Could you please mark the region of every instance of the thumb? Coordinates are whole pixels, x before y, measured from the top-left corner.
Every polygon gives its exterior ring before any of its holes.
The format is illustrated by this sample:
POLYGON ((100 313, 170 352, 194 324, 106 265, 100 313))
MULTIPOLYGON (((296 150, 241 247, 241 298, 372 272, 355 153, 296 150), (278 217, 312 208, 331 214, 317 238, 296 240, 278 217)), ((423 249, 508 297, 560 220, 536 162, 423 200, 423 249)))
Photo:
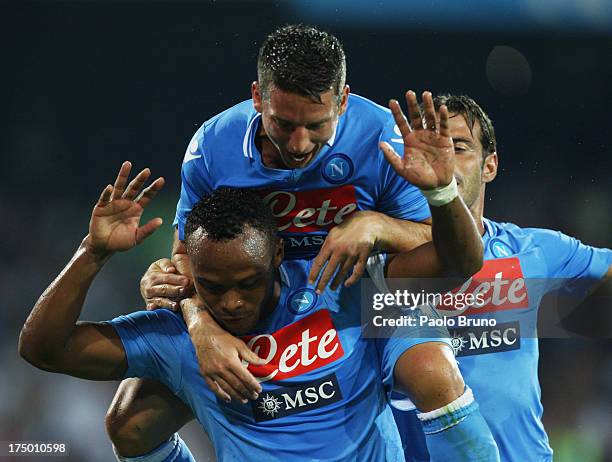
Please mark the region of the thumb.
POLYGON ((383 153, 385 158, 389 164, 391 164, 392 168, 397 171, 401 171, 402 165, 402 160, 401 158, 390 144, 386 142, 381 142, 379 145, 383 153))
POLYGON ((242 360, 246 361, 251 364, 256 365, 263 365, 267 362, 261 358, 255 353, 245 345, 239 351, 240 357, 241 355, 242 360))
POLYGON ((139 244, 152 234, 162 225, 163 221, 162 219, 158 217, 151 220, 144 225, 137 229, 136 236, 136 243, 139 244))
POLYGON ((170 273, 174 273, 176 272, 176 268, 170 259, 163 259, 161 260, 160 261, 159 266, 163 272, 170 273))

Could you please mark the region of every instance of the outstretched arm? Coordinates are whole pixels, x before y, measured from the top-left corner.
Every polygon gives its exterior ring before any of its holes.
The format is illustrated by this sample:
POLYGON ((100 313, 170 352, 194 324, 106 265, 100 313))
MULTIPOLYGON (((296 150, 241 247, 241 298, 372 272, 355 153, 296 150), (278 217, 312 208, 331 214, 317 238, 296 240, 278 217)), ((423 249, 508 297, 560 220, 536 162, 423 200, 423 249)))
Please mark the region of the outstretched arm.
POLYGON ((128 250, 141 242, 158 228, 162 222, 161 218, 156 218, 139 227, 144 208, 164 184, 162 177, 156 180, 139 194, 150 173, 148 169, 143 170, 127 185, 127 181, 132 165, 126 161, 122 166, 114 184, 104 189, 92 212, 88 234, 69 263, 39 298, 22 329, 19 341, 19 351, 21 356, 35 366, 45 370, 96 380, 109 380, 121 378, 126 369, 126 358, 122 343, 112 326, 98 323, 77 323, 83 304, 91 283, 99 271, 114 252, 128 250))
POLYGON ((331 230, 313 263, 309 277, 309 282, 316 285, 317 292, 321 292, 329 282, 334 290, 352 273, 344 283, 346 287, 353 284, 363 275, 367 260, 373 250, 380 250, 398 255, 389 266, 389 272, 391 277, 430 277, 444 274, 468 277, 475 273, 482 266, 483 250, 481 240, 469 211, 458 194, 454 174, 454 148, 448 124, 448 109, 443 106, 437 119, 431 93, 425 92, 423 96, 425 110, 423 122, 415 93, 411 91, 406 93, 410 122, 405 117, 398 102, 393 99, 389 104, 404 145, 403 157, 396 153, 389 143, 383 142, 380 146, 387 160, 400 177, 420 189, 429 202, 432 218, 425 223, 415 223, 386 216, 378 212, 368 211, 359 212, 331 230))
POLYGON ((88 252, 85 240, 65 268, 40 297, 22 329, 19 341, 19 353, 27 361, 40 369, 95 380, 108 380, 119 379, 125 371, 127 365, 122 344, 112 326, 93 323, 77 323, 86 296, 91 283, 105 262, 88 252))
POLYGON ((432 215, 432 231, 433 241, 418 248, 416 253, 401 253, 391 260, 388 266, 388 277, 429 277, 443 273, 465 277, 471 276, 481 268, 483 257, 483 245, 473 219, 458 193, 454 175, 455 155, 448 122, 448 111, 446 106, 441 106, 437 120, 431 93, 423 92, 424 114, 424 122, 418 107, 417 99, 414 92, 410 91, 406 95, 410 120, 410 124, 402 112, 398 101, 392 100, 389 104, 404 141, 404 154, 401 158, 388 143, 383 143, 381 147, 387 160, 401 177, 418 187, 428 200, 432 215))

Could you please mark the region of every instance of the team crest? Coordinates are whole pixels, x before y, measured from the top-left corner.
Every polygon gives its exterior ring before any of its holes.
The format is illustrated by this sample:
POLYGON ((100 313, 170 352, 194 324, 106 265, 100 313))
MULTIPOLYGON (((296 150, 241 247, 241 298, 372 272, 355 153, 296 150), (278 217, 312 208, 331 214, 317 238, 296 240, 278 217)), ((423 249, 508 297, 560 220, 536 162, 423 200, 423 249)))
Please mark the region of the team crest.
POLYGON ((507 244, 498 239, 494 239, 489 245, 491 251, 495 257, 500 258, 505 258, 509 257, 514 253, 507 244))
POLYGON ((318 297, 315 291, 311 289, 305 288, 306 289, 301 289, 293 293, 288 297, 288 301, 287 303, 289 310, 295 314, 303 314, 311 310, 316 303, 318 297))
POLYGON ((353 163, 347 155, 339 153, 331 156, 324 163, 322 169, 322 175, 325 180, 333 184, 337 184, 342 183, 349 179, 352 176, 354 169, 353 163))

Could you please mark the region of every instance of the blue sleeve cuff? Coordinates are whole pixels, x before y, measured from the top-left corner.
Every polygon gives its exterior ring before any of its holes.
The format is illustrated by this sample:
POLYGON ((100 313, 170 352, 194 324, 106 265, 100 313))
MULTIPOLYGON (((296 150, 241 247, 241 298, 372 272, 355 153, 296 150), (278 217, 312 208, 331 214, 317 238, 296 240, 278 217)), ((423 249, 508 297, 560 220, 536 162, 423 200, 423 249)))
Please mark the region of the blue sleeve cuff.
POLYGON ((127 368, 122 379, 135 377, 140 378, 149 377, 145 368, 139 367, 142 365, 135 359, 143 356, 143 352, 139 344, 132 340, 135 334, 132 329, 128 328, 125 324, 125 316, 120 316, 110 321, 106 321, 105 323, 111 325, 115 330, 120 338, 124 348, 126 356, 127 368))

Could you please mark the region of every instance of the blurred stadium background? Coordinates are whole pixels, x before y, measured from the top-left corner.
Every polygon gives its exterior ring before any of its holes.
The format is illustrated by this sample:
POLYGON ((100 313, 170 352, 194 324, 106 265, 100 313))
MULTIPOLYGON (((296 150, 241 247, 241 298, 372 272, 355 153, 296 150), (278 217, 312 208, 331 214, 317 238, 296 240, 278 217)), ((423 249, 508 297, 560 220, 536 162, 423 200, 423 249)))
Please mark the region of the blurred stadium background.
MULTIPOLYGON (((117 386, 113 383, 93 383, 36 371, 16 355, 18 332, 36 298, 70 256, 84 234, 93 202, 124 158, 167 178, 169 184, 148 213, 165 217, 166 225, 140 249, 113 259, 96 283, 83 318, 101 320, 142 307, 137 285, 148 263, 170 252, 171 222, 179 188, 179 169, 186 145, 195 129, 210 116, 250 96, 249 83, 256 78, 256 56, 261 40, 276 26, 294 21, 317 24, 336 34, 345 45, 348 58, 348 81, 352 90, 384 105, 390 97, 400 97, 406 89, 467 93, 480 102, 496 124, 501 174, 488 190, 487 215, 492 219, 561 230, 594 245, 612 247, 610 105, 612 98, 612 3, 608 0, 472 0, 461 2, 437 0, 315 0, 252 1, 0 2, 1 99, 0 238, 0 440, 61 440, 70 444, 70 461, 110 461, 113 454, 103 426, 104 414, 117 386)), ((598 340, 542 340, 540 370, 546 423, 558 461, 612 461, 612 343, 609 336, 598 340)), ((183 435, 200 460, 208 460, 205 435, 193 423, 183 435)), ((600 319, 610 334, 610 315, 600 319)))

